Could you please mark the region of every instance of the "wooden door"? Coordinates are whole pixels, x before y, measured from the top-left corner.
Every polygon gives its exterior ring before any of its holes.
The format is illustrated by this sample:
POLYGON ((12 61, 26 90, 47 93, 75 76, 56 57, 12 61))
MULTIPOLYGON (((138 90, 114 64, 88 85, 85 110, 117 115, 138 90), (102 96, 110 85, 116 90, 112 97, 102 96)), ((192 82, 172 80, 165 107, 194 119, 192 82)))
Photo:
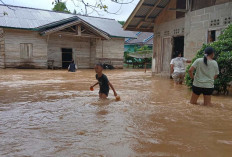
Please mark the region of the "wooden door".
POLYGON ((72 56, 72 49, 70 48, 62 48, 62 67, 63 69, 67 69, 69 65, 72 61, 73 57, 72 56))
POLYGON ((172 52, 172 38, 170 37, 166 38, 163 38, 162 51, 163 55, 162 53, 162 73, 164 73, 168 75, 170 74, 170 64, 172 52))

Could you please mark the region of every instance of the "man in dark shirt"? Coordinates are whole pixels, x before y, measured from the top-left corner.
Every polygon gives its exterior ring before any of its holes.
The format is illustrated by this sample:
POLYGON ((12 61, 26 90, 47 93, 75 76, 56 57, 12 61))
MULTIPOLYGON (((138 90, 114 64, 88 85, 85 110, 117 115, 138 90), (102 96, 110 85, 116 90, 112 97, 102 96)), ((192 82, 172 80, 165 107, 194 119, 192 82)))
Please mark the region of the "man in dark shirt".
POLYGON ((74 61, 73 59, 68 68, 69 73, 70 72, 75 72, 77 68, 77 67, 74 62, 74 61))
POLYGON ((111 88, 113 90, 115 98, 117 95, 117 94, 113 86, 109 81, 107 77, 107 76, 102 73, 103 68, 102 64, 96 64, 95 69, 96 74, 97 72, 96 76, 96 80, 97 78, 98 82, 89 88, 92 88, 98 84, 99 84, 100 88, 99 93, 99 97, 103 99, 107 98, 109 93, 109 89, 111 88))

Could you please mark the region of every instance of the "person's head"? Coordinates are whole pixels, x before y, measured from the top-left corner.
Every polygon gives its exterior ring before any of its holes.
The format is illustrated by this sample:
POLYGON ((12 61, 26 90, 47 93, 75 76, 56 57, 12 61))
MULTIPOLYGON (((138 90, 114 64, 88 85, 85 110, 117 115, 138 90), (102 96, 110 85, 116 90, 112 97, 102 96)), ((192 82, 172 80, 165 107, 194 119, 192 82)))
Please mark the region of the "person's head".
POLYGON ((71 63, 74 63, 74 61, 73 59, 71 63))
POLYGON ((182 57, 182 53, 180 51, 176 51, 175 53, 175 57, 182 57))
POLYGON ((100 63, 99 63, 95 65, 95 72, 97 73, 101 73, 103 69, 103 65, 100 63))
POLYGON ((207 65, 207 57, 210 57, 212 60, 214 57, 214 49, 212 47, 208 47, 205 49, 204 60, 205 65, 207 65))

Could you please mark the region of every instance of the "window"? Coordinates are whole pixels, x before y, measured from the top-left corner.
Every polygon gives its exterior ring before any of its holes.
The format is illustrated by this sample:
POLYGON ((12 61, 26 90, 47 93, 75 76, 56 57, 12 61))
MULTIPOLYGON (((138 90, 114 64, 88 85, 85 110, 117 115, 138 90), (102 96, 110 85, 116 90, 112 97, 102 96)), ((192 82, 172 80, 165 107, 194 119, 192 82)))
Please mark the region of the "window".
POLYGON ((20 58, 24 59, 28 59, 32 57, 32 44, 28 43, 22 43, 24 44, 20 44, 20 58))
MULTIPOLYGON (((186 8, 186 0, 177 0, 176 3, 176 9, 181 9, 185 10, 186 8)), ((176 18, 180 18, 185 17, 185 12, 177 11, 176 12, 176 18)))
POLYGON ((210 31, 208 33, 208 43, 210 43, 216 41, 216 31, 214 30, 210 31))
POLYGON ((215 5, 216 1, 217 0, 192 0, 192 10, 196 10, 208 7, 215 5))
POLYGON ((222 33, 222 29, 217 29, 219 30, 212 30, 208 31, 208 43, 210 43, 218 40, 218 38, 221 34, 222 33))

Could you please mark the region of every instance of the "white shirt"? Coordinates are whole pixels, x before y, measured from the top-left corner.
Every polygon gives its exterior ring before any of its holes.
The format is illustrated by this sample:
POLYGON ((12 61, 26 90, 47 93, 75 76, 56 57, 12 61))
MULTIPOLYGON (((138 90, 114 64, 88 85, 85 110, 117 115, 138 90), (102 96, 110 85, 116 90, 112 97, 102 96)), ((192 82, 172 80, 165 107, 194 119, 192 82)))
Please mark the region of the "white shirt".
POLYGON ((174 73, 177 72, 185 72, 185 64, 183 63, 187 62, 187 59, 182 57, 177 57, 173 59, 172 59, 170 64, 172 65, 173 63, 174 67, 174 73))

